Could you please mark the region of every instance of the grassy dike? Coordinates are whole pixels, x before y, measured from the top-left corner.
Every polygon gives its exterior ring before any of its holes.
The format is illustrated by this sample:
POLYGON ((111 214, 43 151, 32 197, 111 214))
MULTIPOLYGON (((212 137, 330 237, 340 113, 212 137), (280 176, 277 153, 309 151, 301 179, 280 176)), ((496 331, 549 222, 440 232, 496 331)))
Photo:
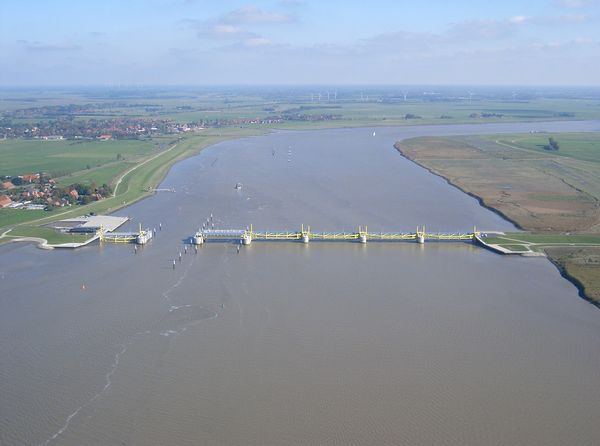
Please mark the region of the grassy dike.
POLYGON ((115 188, 114 196, 83 206, 75 206, 68 209, 59 209, 50 213, 41 211, 3 210, 3 213, 18 212, 19 214, 8 214, 11 218, 2 218, 3 225, 0 229, 0 243, 23 237, 42 239, 54 244, 73 242, 73 235, 59 233, 43 226, 62 219, 75 217, 89 213, 102 214, 108 214, 153 194, 146 189, 158 186, 173 164, 198 153, 206 147, 225 140, 264 134, 266 130, 231 128, 225 129, 216 129, 197 134, 184 137, 161 152, 141 159, 137 164, 123 172, 113 179, 112 183, 115 188), (32 216, 29 220, 19 221, 24 217, 32 216))

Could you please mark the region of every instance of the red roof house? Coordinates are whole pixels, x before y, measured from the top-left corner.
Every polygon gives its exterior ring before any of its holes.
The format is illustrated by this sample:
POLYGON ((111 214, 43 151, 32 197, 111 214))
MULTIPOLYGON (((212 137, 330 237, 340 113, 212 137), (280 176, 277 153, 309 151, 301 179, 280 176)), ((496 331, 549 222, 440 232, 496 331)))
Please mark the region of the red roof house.
POLYGON ((4 208, 9 206, 12 202, 11 198, 5 195, 0 195, 0 208, 4 208))

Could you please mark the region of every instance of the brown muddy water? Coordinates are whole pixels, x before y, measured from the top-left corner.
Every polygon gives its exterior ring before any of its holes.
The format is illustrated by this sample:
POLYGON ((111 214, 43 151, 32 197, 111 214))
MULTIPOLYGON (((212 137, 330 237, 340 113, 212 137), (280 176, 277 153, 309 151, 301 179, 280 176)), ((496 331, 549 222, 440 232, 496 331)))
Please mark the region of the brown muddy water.
POLYGON ((292 230, 309 223, 313 230, 354 230, 359 223, 374 231, 413 231, 418 223, 433 231, 513 229, 511 225, 433 175, 400 157, 392 143, 409 136, 511 132, 537 130, 600 131, 599 122, 395 128, 353 129, 279 133, 218 144, 175 166, 161 186, 178 192, 158 194, 119 212, 152 227, 163 226, 153 241, 134 254, 133 245, 95 245, 73 251, 41 251, 29 245, 0 246, 0 445, 347 445, 591 445, 600 442, 600 311, 578 297, 577 291, 547 260, 503 257, 465 243, 369 243, 254 243, 238 252, 234 243, 212 243, 184 254, 173 271, 172 260, 185 251, 183 243, 212 212, 217 227, 292 230))

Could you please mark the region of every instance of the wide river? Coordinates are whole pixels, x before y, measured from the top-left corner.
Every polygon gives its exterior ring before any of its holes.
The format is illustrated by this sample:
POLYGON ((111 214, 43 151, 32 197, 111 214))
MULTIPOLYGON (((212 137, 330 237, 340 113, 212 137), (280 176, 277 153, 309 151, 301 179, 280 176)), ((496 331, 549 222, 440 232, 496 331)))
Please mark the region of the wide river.
POLYGON ((387 128, 351 129, 276 133, 217 144, 174 166, 161 186, 176 189, 177 193, 161 193, 120 211, 134 221, 162 229, 151 243, 134 254, 133 245, 94 245, 78 250, 44 251, 23 243, 0 247, 0 445, 591 445, 600 443, 600 311, 579 297, 576 289, 545 259, 501 256, 465 243, 318 243, 255 243, 238 251, 234 243, 212 243, 184 254, 173 270, 172 262, 184 248, 183 241, 212 213, 217 227, 292 230, 309 223, 313 230, 353 230, 366 223, 370 230, 412 231, 424 223, 429 231, 510 230, 513 226, 432 174, 401 157, 392 145, 397 140, 418 135, 480 134, 537 130, 600 131, 600 122, 549 123, 387 128))

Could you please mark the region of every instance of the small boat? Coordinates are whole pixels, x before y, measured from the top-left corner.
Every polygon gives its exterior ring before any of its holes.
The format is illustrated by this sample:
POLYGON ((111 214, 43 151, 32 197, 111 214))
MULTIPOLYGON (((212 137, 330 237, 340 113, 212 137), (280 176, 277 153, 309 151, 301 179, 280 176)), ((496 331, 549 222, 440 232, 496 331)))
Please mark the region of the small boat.
POLYGON ((242 189, 242 183, 238 182, 237 184, 236 182, 235 189, 237 190, 242 189))
POLYGON ((376 136, 376 132, 374 131, 372 135, 372 136, 376 136))

